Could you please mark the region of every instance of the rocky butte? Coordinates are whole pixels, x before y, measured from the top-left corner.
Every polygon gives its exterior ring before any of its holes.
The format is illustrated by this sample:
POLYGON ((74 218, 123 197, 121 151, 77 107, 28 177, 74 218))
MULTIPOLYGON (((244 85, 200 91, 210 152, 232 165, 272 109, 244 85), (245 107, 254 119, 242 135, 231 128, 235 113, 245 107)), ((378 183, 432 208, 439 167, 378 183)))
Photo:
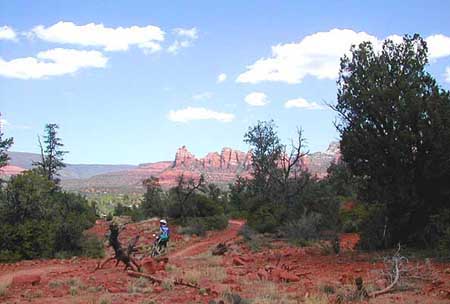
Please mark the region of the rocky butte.
MULTIPOLYGON (((186 146, 182 146, 176 151, 175 158, 171 161, 164 161, 153 163, 147 163, 125 169, 122 165, 113 172, 114 168, 108 168, 109 172, 104 172, 88 176, 87 178, 68 178, 66 174, 61 176, 63 188, 87 193, 97 192, 130 193, 142 193, 143 189, 142 184, 143 180, 152 176, 158 177, 163 188, 169 188, 176 185, 177 177, 183 173, 186 177, 197 177, 203 173, 208 182, 224 186, 234 181, 238 175, 245 177, 250 177, 252 165, 252 152, 244 152, 225 147, 219 152, 211 152, 202 158, 198 158, 190 152, 186 146)), ((329 165, 340 158, 339 143, 331 143, 325 152, 315 152, 304 157, 300 162, 301 166, 317 177, 322 178, 326 176, 329 165)), ((11 166, 5 167, 7 175, 19 174, 22 168, 14 167, 15 163, 11 161, 11 166)), ((81 165, 68 165, 73 167, 77 166, 78 176, 83 176, 81 171, 89 169, 81 165)))

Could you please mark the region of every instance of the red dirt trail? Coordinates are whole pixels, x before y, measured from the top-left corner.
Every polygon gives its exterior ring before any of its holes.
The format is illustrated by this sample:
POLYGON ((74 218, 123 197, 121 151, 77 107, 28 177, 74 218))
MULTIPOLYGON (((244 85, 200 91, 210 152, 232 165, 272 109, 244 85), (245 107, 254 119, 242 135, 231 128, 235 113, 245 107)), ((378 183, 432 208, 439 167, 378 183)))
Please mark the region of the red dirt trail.
POLYGON ((169 258, 187 257, 196 255, 206 251, 211 247, 219 243, 229 242, 236 237, 240 228, 244 225, 244 221, 236 220, 229 220, 229 227, 225 230, 206 239, 185 248, 174 253, 169 255, 169 258))

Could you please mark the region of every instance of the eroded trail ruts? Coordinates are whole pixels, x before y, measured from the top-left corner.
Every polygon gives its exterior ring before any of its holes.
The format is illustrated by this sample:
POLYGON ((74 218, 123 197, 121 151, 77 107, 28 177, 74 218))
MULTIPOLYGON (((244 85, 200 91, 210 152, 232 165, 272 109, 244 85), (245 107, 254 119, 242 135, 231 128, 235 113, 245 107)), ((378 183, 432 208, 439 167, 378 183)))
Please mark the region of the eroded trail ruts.
POLYGON ((227 229, 204 240, 196 243, 181 250, 169 255, 169 258, 178 258, 192 256, 197 255, 206 251, 212 246, 222 242, 227 242, 231 240, 236 237, 240 229, 244 225, 244 221, 236 220, 229 220, 229 226, 227 229))

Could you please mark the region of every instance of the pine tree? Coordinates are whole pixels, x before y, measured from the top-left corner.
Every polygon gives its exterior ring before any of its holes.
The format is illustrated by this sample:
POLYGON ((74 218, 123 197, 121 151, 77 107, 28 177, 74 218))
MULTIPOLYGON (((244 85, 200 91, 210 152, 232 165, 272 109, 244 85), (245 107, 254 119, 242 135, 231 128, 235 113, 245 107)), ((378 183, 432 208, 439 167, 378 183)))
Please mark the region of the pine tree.
POLYGON ((56 124, 47 124, 45 127, 45 131, 44 140, 45 148, 39 138, 38 138, 41 151, 41 160, 32 164, 38 169, 38 170, 42 175, 53 181, 57 183, 59 182, 58 176, 58 172, 61 168, 65 167, 63 160, 64 155, 69 152, 60 149, 64 146, 61 141, 61 138, 57 137, 57 131, 60 127, 56 124))

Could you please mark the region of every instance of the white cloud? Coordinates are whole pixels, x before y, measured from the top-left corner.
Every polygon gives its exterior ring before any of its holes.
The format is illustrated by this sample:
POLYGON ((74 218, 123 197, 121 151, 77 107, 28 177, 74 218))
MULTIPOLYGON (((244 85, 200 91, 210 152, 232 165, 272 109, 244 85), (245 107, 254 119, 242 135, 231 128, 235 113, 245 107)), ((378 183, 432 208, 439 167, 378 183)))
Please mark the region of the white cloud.
MULTIPOLYGON (((380 48, 383 41, 376 37, 363 32, 356 32, 352 30, 344 29, 333 29, 326 32, 319 32, 304 37, 301 41, 292 43, 280 44, 272 47, 272 55, 268 58, 262 58, 258 60, 253 64, 247 67, 247 71, 239 75, 236 81, 243 83, 258 83, 264 81, 276 81, 290 83, 290 84, 301 83, 306 76, 311 76, 320 79, 334 79, 338 76, 339 66, 339 60, 344 54, 348 54, 352 44, 357 45, 364 41, 371 41, 376 48, 380 48)), ((450 37, 442 35, 434 35, 426 38, 429 49, 430 58, 438 58, 450 55, 450 37)), ((397 43, 401 41, 402 37, 398 35, 392 35, 387 37, 397 43)))
POLYGON ((193 40, 197 39, 198 37, 198 30, 194 27, 190 29, 179 28, 175 28, 173 31, 176 35, 189 38, 193 40))
POLYGON ((187 108, 179 110, 174 111, 170 111, 168 115, 169 120, 176 122, 187 122, 195 120, 215 120, 223 122, 230 122, 234 119, 234 115, 230 113, 218 112, 204 108, 200 107, 187 107, 187 108))
POLYGON ((246 103, 252 106, 263 106, 269 103, 269 101, 266 94, 261 92, 253 92, 249 94, 244 99, 246 103))
POLYGON ((16 34, 14 30, 10 27, 5 25, 0 27, 0 40, 15 40, 16 38, 16 34))
POLYGON ((168 47, 167 51, 173 54, 177 54, 180 49, 185 48, 192 46, 194 41, 199 38, 198 37, 198 33, 197 29, 194 27, 190 29, 177 28, 173 30, 174 34, 180 37, 181 38, 176 40, 168 47))
POLYGON ((75 72, 83 68, 104 68, 108 60, 101 52, 95 51, 89 51, 57 48, 46 51, 39 52, 36 57, 29 57, 19 58, 8 61, 6 61, 0 58, 0 76, 11 78, 28 79, 37 79, 74 73, 75 72))
POLYGON ((450 83, 450 66, 446 68, 446 73, 445 77, 446 76, 445 80, 450 83))
POLYGON ((187 40, 181 41, 176 40, 176 41, 169 46, 167 50, 168 50, 168 52, 173 54, 177 54, 180 49, 182 48, 186 48, 191 46, 192 44, 192 42, 187 40))
POLYGON ((0 119, 0 131, 4 131, 4 129, 14 129, 27 130, 31 129, 31 127, 27 125, 23 125, 11 124, 8 120, 1 118, 0 119))
POLYGON ((211 99, 213 97, 213 93, 211 92, 205 91, 207 92, 203 92, 193 95, 192 98, 194 100, 198 100, 196 101, 211 99))
POLYGON ((149 52, 155 52, 161 48, 159 42, 164 41, 164 33, 159 27, 150 25, 142 27, 138 26, 110 28, 100 24, 91 23, 84 25, 77 25, 71 22, 61 21, 51 26, 47 27, 40 25, 33 28, 32 33, 41 39, 50 42, 68 44, 74 44, 84 46, 102 47, 107 51, 123 51, 128 50, 130 46, 135 45, 149 52))
POLYGON ((284 106, 286 107, 284 108, 298 108, 310 110, 316 110, 325 109, 325 107, 316 103, 317 102, 309 102, 306 100, 302 98, 295 98, 297 99, 292 99, 285 102, 284 106))
POLYGON ((225 81, 227 79, 227 75, 224 73, 222 73, 218 75, 217 79, 217 83, 221 83, 225 81))
POLYGON ((5 127, 9 125, 9 123, 6 119, 0 118, 0 131, 2 131, 5 127))
POLYGON ((433 35, 426 38, 426 40, 429 52, 430 59, 436 59, 438 58, 450 56, 450 37, 440 34, 436 34, 438 35, 433 35))

